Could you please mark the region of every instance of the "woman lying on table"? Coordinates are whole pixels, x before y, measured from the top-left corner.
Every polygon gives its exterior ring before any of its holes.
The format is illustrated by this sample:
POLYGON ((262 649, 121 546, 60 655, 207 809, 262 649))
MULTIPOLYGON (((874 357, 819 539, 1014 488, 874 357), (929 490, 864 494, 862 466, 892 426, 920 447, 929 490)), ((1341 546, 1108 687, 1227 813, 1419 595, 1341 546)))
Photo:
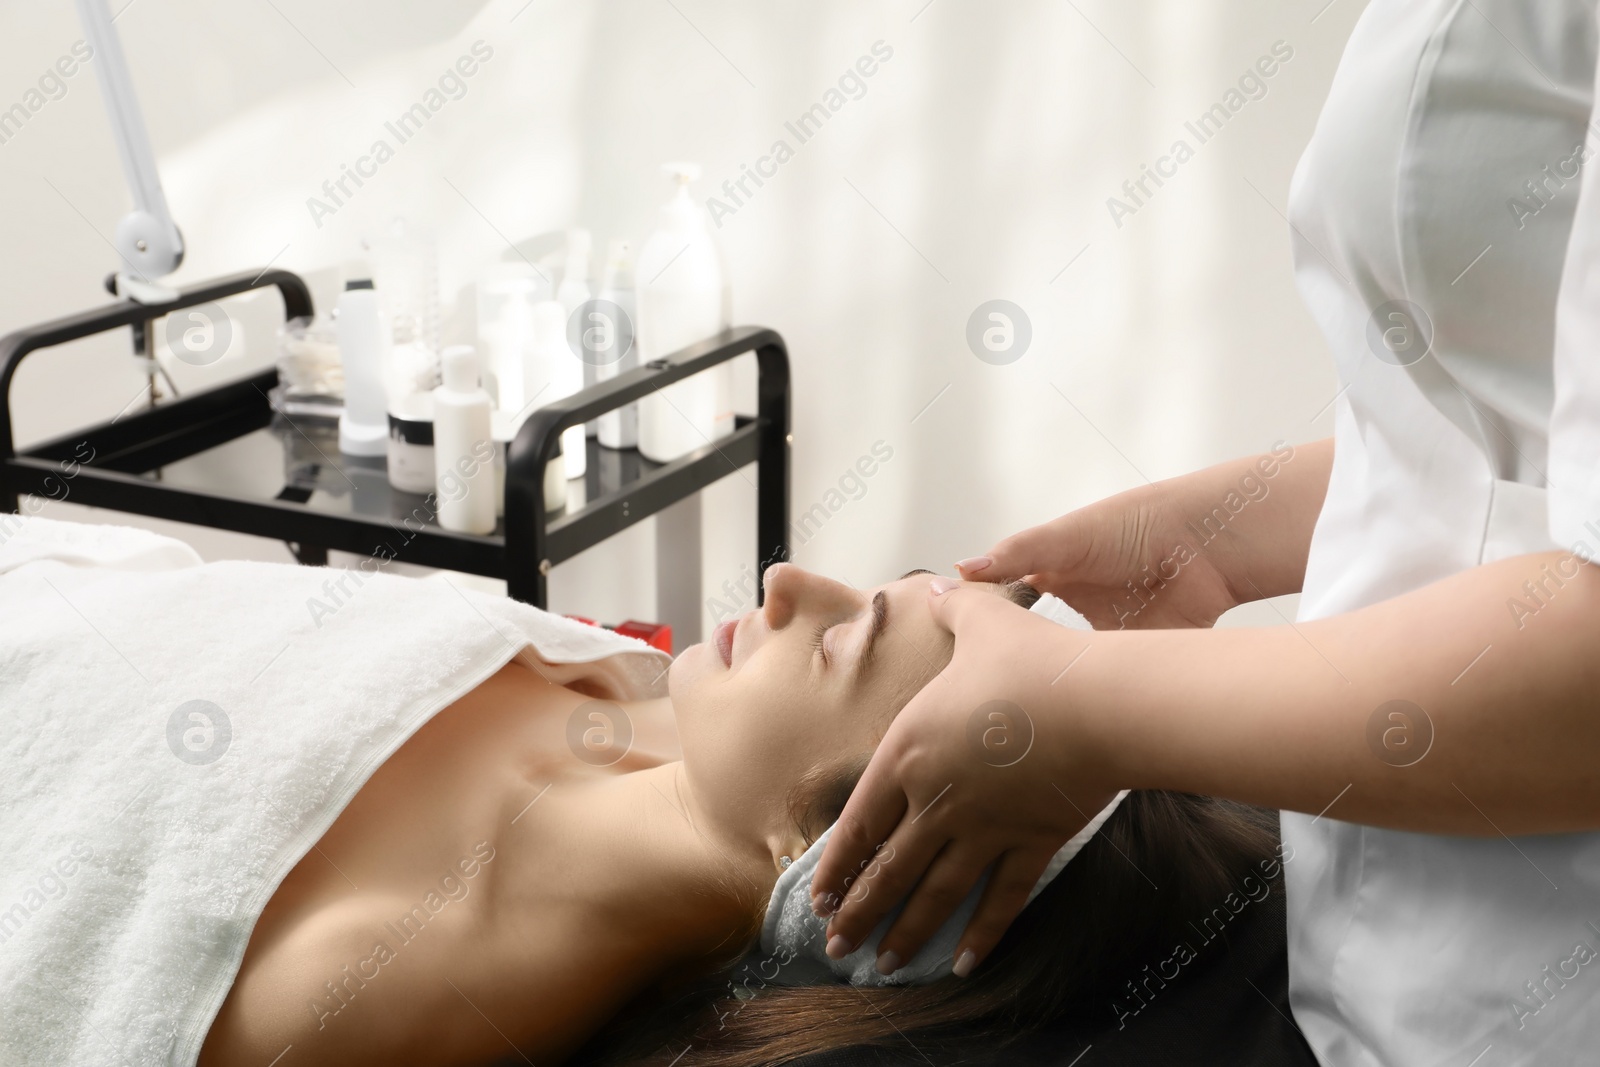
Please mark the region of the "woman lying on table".
MULTIPOLYGON (((937 940, 908 960, 880 959, 872 940, 836 962, 826 955, 825 920, 811 912, 811 871, 859 775, 901 707, 951 660, 952 639, 934 618, 926 571, 865 591, 781 563, 767 571, 764 602, 672 660, 642 643, 505 599, 382 572, 381 556, 346 570, 231 561, 204 564, 186 544, 142 531, 31 518, 0 534, 0 741, 8 753, 0 809, 0 1032, 17 1062, 384 1065, 586 1060, 761 1065, 874 1042, 931 1050, 963 1026, 993 1044, 1069 1014, 1117 1027, 1224 929, 1232 917, 1270 894, 1283 863, 1269 817, 1201 797, 1161 792, 1091 796, 1063 781, 1046 798, 1090 825, 1062 846, 1056 871, 998 949, 973 970, 937 940)), ((972 758, 1009 777, 1028 756, 1028 723, 1020 709, 977 707, 968 724, 972 758)), ((1019 583, 973 587, 1007 612, 1049 614, 1064 605, 1019 583)), ((870 895, 897 861, 887 850, 855 878, 849 897, 870 895)))
MULTIPOLYGON (((1132 793, 1042 893, 985 965, 966 978, 953 976, 948 955, 909 985, 878 985, 869 953, 856 987, 822 973, 820 946, 758 943, 775 884, 839 813, 874 746, 900 707, 950 659, 950 638, 930 617, 925 571, 865 592, 785 564, 768 571, 764 606, 726 624, 672 662, 665 697, 606 705, 513 662, 430 720, 382 765, 279 887, 257 923, 234 986, 205 1043, 201 1067, 260 1066, 291 1045, 295 1063, 475 1064, 520 1054, 540 1064, 574 1053, 624 1010, 665 1009, 677 1024, 611 1044, 617 1056, 681 1064, 772 1063, 842 1045, 902 1041, 953 1022, 1003 1021, 1008 1034, 1073 1010, 1106 1013, 1137 1003, 1130 981, 1196 937, 1187 923, 1264 896, 1279 865, 1270 822, 1206 798, 1158 792, 1132 793), (575 758, 566 724, 585 705, 598 750, 619 721, 628 722, 633 742, 617 759, 575 758), (783 985, 808 962, 820 984, 783 985), (434 888, 446 903, 432 917, 418 903, 434 888)), ((992 589, 1025 609, 1038 595, 1021 583, 992 589)), ((1114 798, 1062 795, 1059 802, 1099 811, 1114 798)), ((871 868, 857 884, 870 893, 871 868)))

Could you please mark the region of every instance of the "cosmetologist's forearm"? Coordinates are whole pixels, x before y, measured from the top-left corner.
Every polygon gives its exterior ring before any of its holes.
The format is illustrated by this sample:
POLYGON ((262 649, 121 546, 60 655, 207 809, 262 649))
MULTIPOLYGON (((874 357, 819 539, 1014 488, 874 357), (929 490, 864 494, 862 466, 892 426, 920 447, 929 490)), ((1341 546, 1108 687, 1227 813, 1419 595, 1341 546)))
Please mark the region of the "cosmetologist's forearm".
POLYGON ((1473 836, 1600 829, 1600 572, 1564 553, 1550 551, 1487 565, 1353 613, 1304 624, 1258 629, 1096 632, 1080 662, 1060 680, 1064 729, 1039 738, 1051 760, 1083 761, 1085 746, 1118 786, 1181 790, 1397 829, 1473 836))

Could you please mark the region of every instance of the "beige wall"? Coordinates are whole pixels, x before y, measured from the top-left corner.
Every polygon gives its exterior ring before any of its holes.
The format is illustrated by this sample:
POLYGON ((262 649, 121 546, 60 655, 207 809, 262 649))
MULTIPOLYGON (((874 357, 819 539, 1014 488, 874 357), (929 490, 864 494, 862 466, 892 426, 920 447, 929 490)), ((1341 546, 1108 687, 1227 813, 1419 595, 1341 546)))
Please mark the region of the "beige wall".
MULTIPOLYGON (((1116 491, 1235 455, 1330 433, 1334 371, 1292 284, 1284 217, 1288 184, 1361 1, 1197 0, 979 3, 944 0, 885 3, 505 2, 204 4, 193 0, 133 0, 118 21, 173 209, 190 247, 178 283, 273 261, 311 276, 323 304, 363 236, 397 211, 438 228, 447 300, 507 246, 575 224, 641 242, 667 189, 656 168, 669 158, 699 161, 701 200, 786 139, 794 154, 717 229, 734 280, 736 321, 775 326, 790 342, 795 383, 794 508, 798 518, 879 440, 894 454, 795 554, 803 564, 865 586, 919 565, 941 569, 1012 531, 1116 491), (478 39, 494 56, 345 206, 317 224, 306 204, 478 39), (1032 346, 1018 362, 996 367, 977 360, 964 340, 969 314, 993 297, 1016 302, 1032 322, 1032 346), (1280 40, 1294 56, 1204 145, 1185 129, 1280 40), (881 40, 893 54, 804 145, 787 128, 881 40), (1134 214, 1115 220, 1106 201, 1183 137, 1195 152, 1134 214)), ((115 261, 107 240, 128 202, 92 73, 83 70, 0 148, 5 256, 0 261, 0 330, 100 301, 100 279, 115 261)), ((13 394, 22 442, 116 413, 139 389, 120 336, 38 357, 19 374, 13 394)), ((553 607, 610 618, 651 613, 648 530, 556 569, 553 607)), ((80 35, 70 5, 4 0, 0 108, 15 103, 80 35)), ((732 478, 707 496, 706 595, 752 565, 753 490, 732 478)), ((243 339, 227 360, 179 377, 196 388, 271 359, 271 300, 239 307, 243 339)), ((288 559, 280 544, 180 528, 206 555, 288 559)), ((1257 606, 1238 621, 1277 622, 1272 606, 1257 606)))

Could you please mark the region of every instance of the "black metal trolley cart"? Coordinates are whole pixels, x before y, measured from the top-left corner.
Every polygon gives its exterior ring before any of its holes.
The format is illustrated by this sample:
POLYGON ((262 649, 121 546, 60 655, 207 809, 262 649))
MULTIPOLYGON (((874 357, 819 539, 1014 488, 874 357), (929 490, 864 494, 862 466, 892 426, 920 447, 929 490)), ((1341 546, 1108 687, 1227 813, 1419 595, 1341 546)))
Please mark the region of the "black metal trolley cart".
POLYGON ((288 271, 270 269, 233 275, 185 288, 174 302, 151 307, 124 300, 10 333, 0 341, 0 511, 16 512, 20 493, 53 498, 60 492, 64 465, 72 465, 71 498, 83 504, 283 540, 302 563, 325 563, 329 548, 505 579, 511 597, 544 608, 550 568, 749 464, 757 466, 756 553, 762 564, 788 558, 790 398, 787 352, 781 336, 763 327, 737 327, 532 412, 508 448, 503 519, 494 534, 479 536, 438 527, 424 498, 391 489, 381 463, 339 456, 334 433, 274 418, 268 394, 279 382, 274 368, 16 451, 10 393, 14 372, 28 354, 125 326, 148 335, 154 321, 172 312, 268 287, 279 290, 286 320, 313 314, 310 294, 303 280, 288 271), (591 441, 583 504, 547 512, 542 490, 544 465, 557 455, 563 431, 750 351, 758 362, 758 411, 729 432, 671 463, 653 463, 632 450, 602 449, 591 441), (244 456, 260 456, 246 467, 261 477, 237 477, 244 456), (224 452, 237 453, 230 464, 207 462, 224 452))

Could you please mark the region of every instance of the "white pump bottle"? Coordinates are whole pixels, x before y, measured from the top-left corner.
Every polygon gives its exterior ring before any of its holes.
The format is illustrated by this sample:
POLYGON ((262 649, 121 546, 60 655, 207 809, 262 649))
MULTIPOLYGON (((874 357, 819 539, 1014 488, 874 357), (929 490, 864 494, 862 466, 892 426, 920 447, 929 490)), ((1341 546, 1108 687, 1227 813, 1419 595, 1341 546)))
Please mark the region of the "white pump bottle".
MULTIPOLYGON (((626 337, 627 348, 617 359, 595 366, 596 381, 606 381, 638 366, 638 348, 635 337, 638 314, 632 248, 626 241, 613 240, 610 245, 600 298, 615 304, 627 321, 615 327, 626 337)), ((638 444, 638 404, 632 403, 600 415, 599 420, 599 441, 603 446, 616 449, 633 448, 638 444)))
MULTIPOLYGON (((638 313, 637 340, 641 364, 657 359, 719 332, 723 327, 723 280, 719 254, 702 216, 689 197, 688 184, 699 176, 699 167, 690 163, 671 163, 662 169, 677 185, 676 195, 660 210, 659 225, 641 250, 636 273, 638 313)), ((709 443, 714 436, 719 397, 715 373, 705 373, 674 383, 640 400, 638 449, 646 458, 659 462, 671 461, 709 443)))
MULTIPOLYGON (((583 361, 568 347, 566 335, 566 317, 558 301, 546 300, 533 305, 530 312, 530 342, 526 350, 524 376, 529 395, 528 404, 541 407, 579 392, 582 387, 583 361)), ((583 477, 586 472, 586 434, 583 424, 569 428, 562 432, 563 467, 566 479, 583 477)))
MULTIPOLYGON (((588 282, 591 246, 591 235, 586 229, 576 228, 567 232, 565 265, 556 297, 568 319, 592 296, 588 282)), ((596 383, 595 367, 586 362, 582 366, 582 388, 587 388, 596 383)), ((590 420, 586 425, 587 436, 595 436, 598 428, 598 420, 590 420)))

